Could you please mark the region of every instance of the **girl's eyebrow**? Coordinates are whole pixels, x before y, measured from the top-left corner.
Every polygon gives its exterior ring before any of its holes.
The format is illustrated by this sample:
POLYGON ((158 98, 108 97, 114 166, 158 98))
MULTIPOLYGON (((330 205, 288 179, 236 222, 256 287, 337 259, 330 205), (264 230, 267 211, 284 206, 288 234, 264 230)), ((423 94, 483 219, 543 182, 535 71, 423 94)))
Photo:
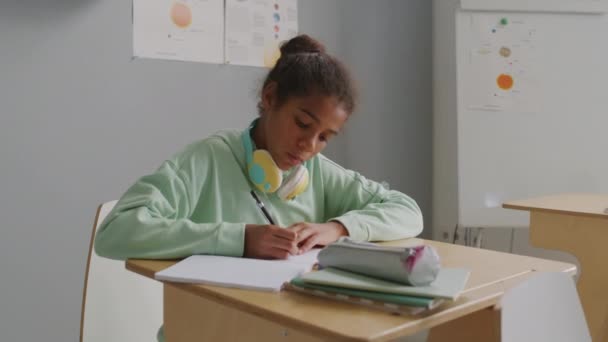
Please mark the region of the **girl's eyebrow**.
MULTIPOLYGON (((315 114, 308 110, 300 107, 298 109, 309 116, 318 123, 320 123, 320 120, 315 114)), ((334 135, 338 135, 338 132, 332 129, 328 129, 330 133, 334 135)))

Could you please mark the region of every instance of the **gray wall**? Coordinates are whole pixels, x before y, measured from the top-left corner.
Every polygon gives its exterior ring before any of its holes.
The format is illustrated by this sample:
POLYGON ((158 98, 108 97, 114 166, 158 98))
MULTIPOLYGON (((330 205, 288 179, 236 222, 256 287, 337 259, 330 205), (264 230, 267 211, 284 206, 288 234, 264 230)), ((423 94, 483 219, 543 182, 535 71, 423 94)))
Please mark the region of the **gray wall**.
POLYGON ((456 51, 456 12, 460 5, 460 0, 432 0, 433 28, 433 100, 433 114, 434 118, 433 133, 433 158, 432 199, 433 239, 443 241, 452 241, 455 222, 458 222, 458 188, 457 155, 456 110, 457 106, 456 51))
MULTIPOLYGON (((0 341, 74 341, 78 339, 83 277, 94 211, 98 203, 116 198, 139 176, 155 169, 163 160, 188 143, 221 128, 243 128, 255 114, 256 91, 265 71, 257 68, 148 60, 131 60, 131 3, 123 0, 95 0, 4 1, 0 3, 0 214, 3 222, 0 231, 0 341)), ((426 214, 430 212, 430 102, 430 5, 424 0, 390 1, 300 0, 301 31, 320 38, 332 52, 345 58, 363 87, 363 104, 343 135, 326 152, 330 157, 374 179, 390 181, 392 187, 410 194, 419 201, 426 214)))
POLYGON ((361 105, 357 113, 350 119, 344 135, 342 162, 345 166, 359 171, 366 176, 378 181, 387 181, 391 187, 412 196, 422 208, 425 219, 425 230, 422 235, 430 238, 432 159, 431 151, 432 135, 432 45, 431 2, 424 0, 394 0, 380 1, 350 0, 342 2, 340 53, 342 57, 351 67, 359 81, 361 92, 361 105))

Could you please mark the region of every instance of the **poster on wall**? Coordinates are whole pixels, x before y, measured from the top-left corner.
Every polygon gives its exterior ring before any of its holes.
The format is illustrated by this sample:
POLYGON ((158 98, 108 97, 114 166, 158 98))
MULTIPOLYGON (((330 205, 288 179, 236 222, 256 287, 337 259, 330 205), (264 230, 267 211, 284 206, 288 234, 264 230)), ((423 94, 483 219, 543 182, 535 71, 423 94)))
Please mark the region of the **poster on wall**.
POLYGON ((224 59, 224 7, 224 0, 133 0, 133 57, 214 63, 223 63, 224 59))
POLYGON ((226 0, 225 29, 225 63, 229 64, 272 67, 280 55, 280 44, 298 34, 298 19, 297 0, 226 0))
POLYGON ((468 33, 469 41, 463 41, 469 54, 464 57, 462 73, 459 75, 463 104, 468 109, 475 110, 501 112, 533 113, 538 112, 541 100, 538 72, 540 62, 538 45, 540 39, 538 31, 534 25, 519 15, 501 15, 485 13, 469 14, 468 33))

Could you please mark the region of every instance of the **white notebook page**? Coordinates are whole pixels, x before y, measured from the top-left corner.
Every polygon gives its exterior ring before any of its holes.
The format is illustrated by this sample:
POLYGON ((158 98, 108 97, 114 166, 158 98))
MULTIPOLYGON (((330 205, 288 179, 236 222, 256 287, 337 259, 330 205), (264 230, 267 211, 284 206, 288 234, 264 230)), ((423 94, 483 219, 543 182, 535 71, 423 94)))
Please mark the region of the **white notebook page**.
POLYGON ((320 249, 314 249, 304 254, 291 257, 285 260, 266 260, 208 255, 193 255, 164 270, 155 273, 155 279, 159 280, 177 282, 196 283, 228 287, 267 291, 280 291, 283 283, 312 269, 317 259, 320 249))

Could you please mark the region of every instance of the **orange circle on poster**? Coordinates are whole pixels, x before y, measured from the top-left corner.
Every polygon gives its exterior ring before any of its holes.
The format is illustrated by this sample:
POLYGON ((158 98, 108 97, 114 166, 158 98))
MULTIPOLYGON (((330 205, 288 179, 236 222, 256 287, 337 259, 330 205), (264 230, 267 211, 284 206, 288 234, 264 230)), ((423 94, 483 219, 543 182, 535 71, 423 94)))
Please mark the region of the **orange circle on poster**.
POLYGON ((497 78, 496 80, 498 87, 504 90, 508 90, 512 88, 514 83, 514 81, 511 75, 507 74, 500 74, 497 78))
POLYGON ((190 8, 186 5, 182 3, 174 3, 171 9, 171 18, 175 25, 181 28, 186 28, 191 24, 192 20, 192 14, 190 8))

